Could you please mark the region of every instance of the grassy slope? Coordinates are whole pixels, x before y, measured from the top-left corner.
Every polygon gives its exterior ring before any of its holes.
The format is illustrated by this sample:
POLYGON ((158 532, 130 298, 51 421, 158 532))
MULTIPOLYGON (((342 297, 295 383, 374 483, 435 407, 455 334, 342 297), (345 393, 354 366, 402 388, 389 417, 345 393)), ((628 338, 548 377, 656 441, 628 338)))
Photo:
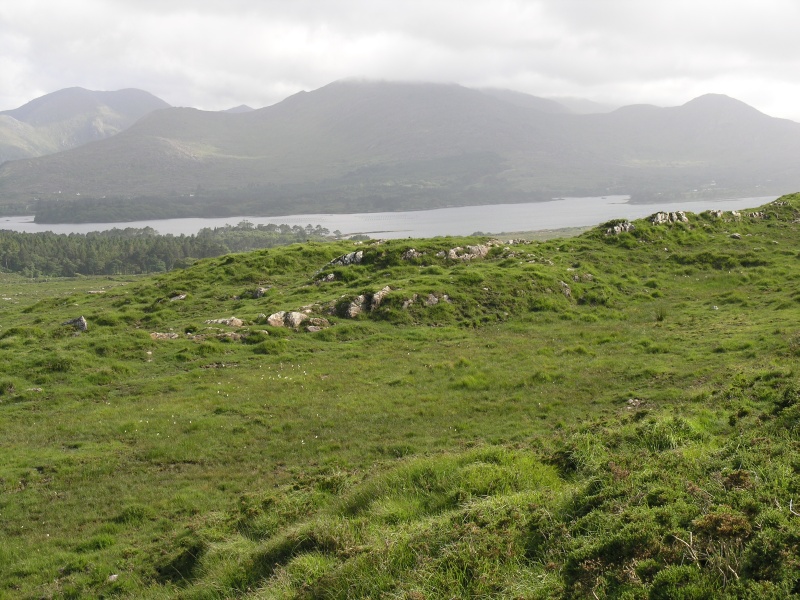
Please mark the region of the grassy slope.
POLYGON ((635 233, 608 238, 603 227, 571 239, 495 247, 486 259, 462 263, 436 257, 436 252, 477 240, 397 240, 354 247, 352 243, 306 244, 209 260, 158 278, 56 281, 41 285, 3 275, 0 384, 0 536, 0 597, 397 597, 606 597, 651 598, 744 596, 784 598, 800 592, 800 511, 789 503, 800 496, 796 362, 800 353, 797 224, 800 196, 766 207, 767 219, 690 216, 690 223, 655 227, 639 221, 635 233), (316 334, 262 325, 257 315, 312 305, 315 312, 388 285, 393 289, 376 311, 353 320, 331 315, 332 327, 316 334), (358 248, 365 252, 362 265, 324 268, 331 259, 358 248), (90 330, 77 336, 60 323, 83 314, 90 330), (242 330, 204 322, 233 315, 248 321, 242 330), (262 299, 234 299, 257 286, 272 286, 262 299), (427 295, 448 295, 453 302, 424 306, 427 295), (179 332, 176 340, 151 340, 149 332, 179 332), (400 257, 410 246, 426 255, 409 261, 400 257), (415 293, 419 299, 406 310, 401 304, 415 293), (571 299, 562 294, 560 281, 570 284, 571 299), (337 281, 316 284, 330 272, 337 281))

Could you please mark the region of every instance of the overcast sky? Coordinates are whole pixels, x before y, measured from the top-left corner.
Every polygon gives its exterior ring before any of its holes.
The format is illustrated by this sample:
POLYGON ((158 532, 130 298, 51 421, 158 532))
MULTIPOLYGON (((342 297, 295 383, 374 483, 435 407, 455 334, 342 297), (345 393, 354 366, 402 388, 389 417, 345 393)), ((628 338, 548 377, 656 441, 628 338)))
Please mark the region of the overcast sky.
POLYGON ((800 51, 796 31, 800 21, 800 2, 794 0, 177 0, 4 0, 0 5, 0 110, 13 108, 46 93, 73 86, 105 91, 131 87, 147 90, 173 105, 218 110, 244 103, 256 108, 270 105, 297 91, 314 89, 345 77, 461 83, 470 87, 503 87, 541 96, 575 96, 612 104, 650 103, 665 106, 676 106, 705 93, 723 93, 739 99, 770 115, 800 120, 800 51))

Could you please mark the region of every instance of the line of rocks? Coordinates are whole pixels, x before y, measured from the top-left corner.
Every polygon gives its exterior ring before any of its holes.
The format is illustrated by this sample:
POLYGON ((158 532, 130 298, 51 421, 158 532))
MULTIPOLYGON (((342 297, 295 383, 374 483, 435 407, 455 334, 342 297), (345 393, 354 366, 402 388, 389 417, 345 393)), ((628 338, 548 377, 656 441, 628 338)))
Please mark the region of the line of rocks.
POLYGON ((684 211, 677 211, 673 212, 659 212, 650 217, 650 221, 652 225, 671 224, 681 222, 688 224, 689 220, 684 211))

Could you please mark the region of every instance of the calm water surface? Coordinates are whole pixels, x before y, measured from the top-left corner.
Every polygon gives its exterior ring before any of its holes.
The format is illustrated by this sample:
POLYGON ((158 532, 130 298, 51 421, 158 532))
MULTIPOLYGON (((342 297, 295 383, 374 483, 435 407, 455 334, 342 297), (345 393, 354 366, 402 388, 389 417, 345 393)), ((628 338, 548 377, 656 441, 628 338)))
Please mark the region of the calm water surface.
POLYGON ((566 198, 545 202, 448 208, 423 211, 341 214, 312 214, 269 217, 189 218, 112 223, 68 224, 38 224, 33 222, 33 217, 0 217, 0 229, 28 232, 83 233, 130 227, 138 228, 151 227, 163 234, 196 234, 200 229, 235 225, 244 220, 257 224, 319 225, 332 231, 338 230, 347 235, 366 234, 371 237, 392 238, 414 237, 419 238, 447 235, 467 235, 478 232, 494 233, 554 229, 595 225, 616 218, 642 218, 659 211, 683 211, 700 212, 711 209, 736 210, 760 206, 775 199, 775 196, 719 200, 710 200, 639 205, 628 203, 628 195, 585 198, 566 198))

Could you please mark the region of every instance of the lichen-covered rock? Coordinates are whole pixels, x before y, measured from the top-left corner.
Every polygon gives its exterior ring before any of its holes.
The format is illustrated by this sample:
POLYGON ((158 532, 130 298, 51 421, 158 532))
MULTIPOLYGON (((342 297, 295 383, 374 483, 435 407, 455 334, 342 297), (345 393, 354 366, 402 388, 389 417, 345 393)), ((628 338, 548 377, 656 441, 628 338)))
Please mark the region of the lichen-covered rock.
POLYGON ((284 321, 285 325, 292 328, 298 328, 304 321, 308 319, 308 316, 304 313, 293 311, 285 314, 284 321))
POLYGON ((360 264, 363 260, 364 252, 360 250, 349 253, 343 255, 331 261, 329 264, 332 265, 346 266, 356 264, 360 264))
POLYGON ((457 260, 466 261, 485 257, 489 251, 489 247, 486 245, 470 245, 465 248, 461 247, 452 248, 448 251, 447 256, 450 260, 457 260))
POLYGON ((177 339, 180 337, 179 334, 172 332, 150 332, 150 338, 154 340, 168 340, 177 339))
POLYGON ((417 259, 425 255, 423 254, 425 253, 419 252, 415 249, 411 248, 402 254, 401 258, 404 260, 412 260, 417 259))
POLYGON ((286 311, 279 311, 272 314, 267 318, 267 322, 270 326, 277 327, 282 327, 284 326, 286 311))
POLYGON ((654 225, 682 222, 687 223, 689 221, 684 211, 678 211, 669 213, 663 212, 658 212, 650 218, 650 222, 654 225))
POLYGON ((221 324, 226 325, 232 327, 242 327, 244 323, 242 320, 233 316, 228 318, 206 320, 204 324, 221 324))
POLYGON ((84 316, 81 316, 74 319, 69 320, 61 324, 65 326, 70 326, 74 327, 78 331, 88 331, 88 323, 84 316))
POLYGON ((627 222, 620 223, 611 227, 606 230, 606 235, 618 235, 622 233, 629 232, 635 230, 635 226, 631 223, 626 221, 627 222))
POLYGON ((393 290, 388 286, 386 286, 374 294, 371 299, 370 310, 372 311, 377 309, 381 304, 384 298, 393 290))
POLYGON ((364 295, 360 295, 350 302, 345 311, 345 316, 352 319, 357 317, 363 312, 364 306, 366 299, 364 295))
POLYGON ((402 308, 403 310, 407 310, 410 306, 416 302, 418 298, 418 294, 414 294, 412 297, 407 299, 403 301, 402 308))

